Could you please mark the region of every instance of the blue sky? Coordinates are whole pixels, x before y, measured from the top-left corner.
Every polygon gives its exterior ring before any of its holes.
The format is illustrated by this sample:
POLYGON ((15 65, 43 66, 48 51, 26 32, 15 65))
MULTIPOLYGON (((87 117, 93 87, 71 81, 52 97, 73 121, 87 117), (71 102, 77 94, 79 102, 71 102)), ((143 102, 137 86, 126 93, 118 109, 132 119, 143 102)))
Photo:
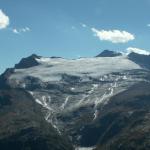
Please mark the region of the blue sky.
POLYGON ((123 51, 130 47, 131 48, 136 48, 146 50, 150 50, 150 46, 149 42, 150 36, 150 15, 149 11, 150 9, 150 0, 10 0, 0 0, 0 8, 1 12, 0 19, 0 72, 3 72, 7 67, 11 67, 23 57, 25 57, 34 53, 44 56, 62 56, 68 58, 76 58, 80 56, 91 57, 96 55, 105 49, 115 50, 119 50, 123 51))

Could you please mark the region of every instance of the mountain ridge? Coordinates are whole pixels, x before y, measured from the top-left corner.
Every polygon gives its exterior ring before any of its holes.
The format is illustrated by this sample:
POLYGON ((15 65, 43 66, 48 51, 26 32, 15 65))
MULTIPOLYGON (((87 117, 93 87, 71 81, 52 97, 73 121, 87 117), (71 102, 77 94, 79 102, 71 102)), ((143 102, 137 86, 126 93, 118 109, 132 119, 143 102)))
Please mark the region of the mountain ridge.
MULTIPOLYGON (((124 56, 128 56, 130 59, 131 60, 136 62, 136 59, 132 57, 137 57, 137 56, 141 57, 145 57, 143 59, 150 56, 150 55, 147 55, 136 52, 131 52, 133 51, 125 53, 117 51, 114 51, 106 49, 107 50, 104 50, 99 54, 95 56, 96 57, 116 57, 124 55, 124 56)), ((31 54, 31 55, 25 58, 22 58, 19 63, 15 64, 14 68, 17 69, 23 69, 33 67, 39 65, 38 61, 36 60, 41 58, 42 58, 42 57, 43 56, 40 56, 36 54, 31 54)), ((57 59, 64 59, 66 58, 55 56, 52 56, 48 57, 43 57, 43 58, 47 58, 48 60, 48 58, 57 59)), ((85 58, 89 58, 87 57, 82 57, 85 58)), ((83 58, 79 58, 77 59, 81 59, 83 58)), ((94 58, 94 56, 92 57, 94 58)), ((74 60, 73 58, 72 60, 74 60)))

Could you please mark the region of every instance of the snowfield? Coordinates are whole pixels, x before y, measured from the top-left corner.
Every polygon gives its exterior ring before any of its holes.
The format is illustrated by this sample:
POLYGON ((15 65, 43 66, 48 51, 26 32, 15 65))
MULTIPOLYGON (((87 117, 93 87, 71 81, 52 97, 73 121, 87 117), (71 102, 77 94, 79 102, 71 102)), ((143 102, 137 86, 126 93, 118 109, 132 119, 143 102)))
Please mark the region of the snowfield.
POLYGON ((62 77, 63 74, 67 74, 73 76, 78 76, 83 78, 86 77, 91 77, 95 78, 107 74, 114 72, 119 72, 129 70, 137 69, 141 69, 141 67, 127 58, 127 56, 120 56, 116 57, 108 57, 88 58, 73 59, 53 58, 45 58, 43 57, 39 59, 35 59, 40 63, 40 65, 33 67, 25 69, 15 69, 15 73, 9 77, 11 78, 9 79, 14 79, 21 80, 25 77, 27 76, 31 76, 36 77, 40 79, 44 82, 53 81, 59 81, 63 78, 62 77))

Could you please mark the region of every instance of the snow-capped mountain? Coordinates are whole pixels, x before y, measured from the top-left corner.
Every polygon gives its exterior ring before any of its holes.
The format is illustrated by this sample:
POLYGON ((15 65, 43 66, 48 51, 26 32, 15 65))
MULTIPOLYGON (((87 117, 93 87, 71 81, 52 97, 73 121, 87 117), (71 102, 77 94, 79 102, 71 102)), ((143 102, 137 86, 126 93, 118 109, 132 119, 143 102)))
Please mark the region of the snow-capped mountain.
MULTIPOLYGON (((69 135, 74 145, 78 147, 95 147, 99 140, 104 133, 100 133, 94 136, 92 140, 89 140, 90 136, 91 128, 94 128, 93 134, 96 131, 101 122, 99 122, 104 114, 106 108, 107 112, 109 112, 108 105, 111 111, 113 104, 113 97, 120 95, 136 85, 142 83, 149 86, 150 79, 149 75, 150 63, 150 55, 141 55, 136 53, 132 53, 125 55, 106 50, 96 57, 90 58, 66 59, 59 57, 43 57, 35 55, 32 55, 27 58, 22 59, 14 68, 8 70, 1 76, 0 81, 1 85, 11 88, 20 88, 26 90, 34 99, 39 105, 41 105, 46 112, 44 110, 45 119, 56 129, 59 134, 65 133, 69 135)), ((127 109, 126 111, 132 115, 134 110, 127 109)), ((115 106, 117 111, 118 106, 115 106)), ((114 109, 112 115, 115 111, 114 109)))

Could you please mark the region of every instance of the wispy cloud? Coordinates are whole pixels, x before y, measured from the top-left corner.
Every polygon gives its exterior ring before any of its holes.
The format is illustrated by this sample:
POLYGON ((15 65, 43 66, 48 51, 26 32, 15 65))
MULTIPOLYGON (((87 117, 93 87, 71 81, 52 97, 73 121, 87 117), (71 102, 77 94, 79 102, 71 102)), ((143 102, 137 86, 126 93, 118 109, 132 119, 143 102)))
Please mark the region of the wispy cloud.
POLYGON ((84 28, 88 27, 87 26, 86 24, 82 23, 81 22, 81 26, 84 28))
POLYGON ((146 50, 138 48, 130 47, 126 49, 128 54, 132 52, 145 55, 150 55, 150 52, 146 50))
POLYGON ((10 21, 9 22, 9 18, 0 8, 0 29, 4 29, 8 27, 6 26, 8 26, 10 21))
POLYGON ((19 34, 31 31, 32 30, 28 27, 20 28, 13 28, 11 27, 7 28, 8 27, 10 23, 10 19, 9 16, 7 16, 0 8, 0 29, 5 29, 6 28, 11 31, 16 34, 19 34))
POLYGON ((12 31, 14 32, 12 33, 19 34, 31 31, 32 30, 28 27, 23 28, 18 29, 14 28, 12 31))
POLYGON ((150 24, 147 24, 147 27, 150 27, 150 24))
POLYGON ((11 30, 14 32, 12 33, 19 34, 19 31, 16 29, 11 30))
POLYGON ((109 31, 105 30, 98 30, 94 28, 91 28, 91 29, 94 34, 94 36, 98 37, 101 41, 108 41, 114 43, 126 43, 135 39, 135 36, 132 34, 126 31, 114 30, 107 30, 109 31))

